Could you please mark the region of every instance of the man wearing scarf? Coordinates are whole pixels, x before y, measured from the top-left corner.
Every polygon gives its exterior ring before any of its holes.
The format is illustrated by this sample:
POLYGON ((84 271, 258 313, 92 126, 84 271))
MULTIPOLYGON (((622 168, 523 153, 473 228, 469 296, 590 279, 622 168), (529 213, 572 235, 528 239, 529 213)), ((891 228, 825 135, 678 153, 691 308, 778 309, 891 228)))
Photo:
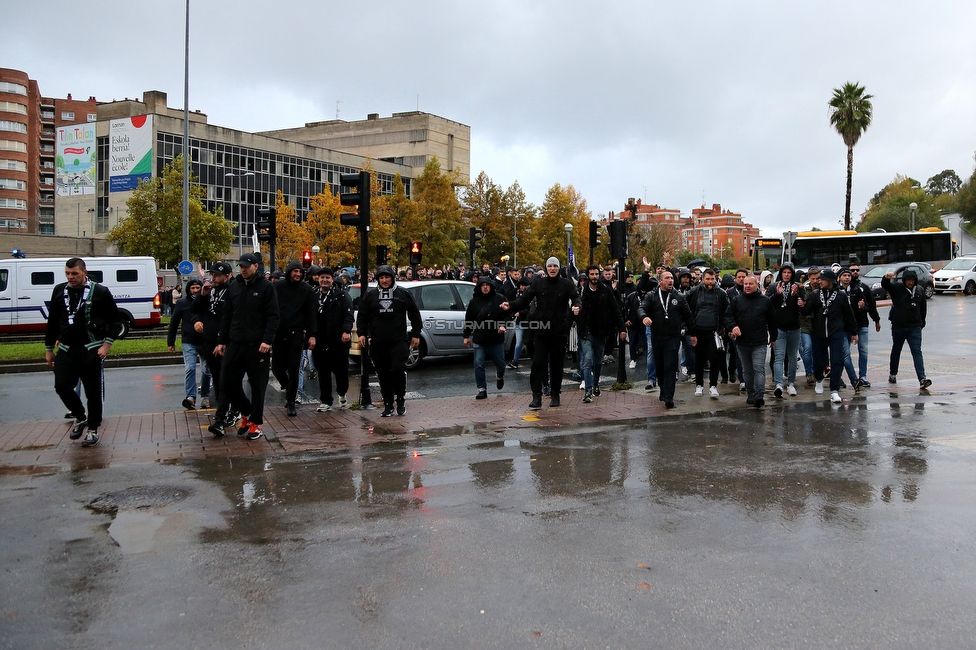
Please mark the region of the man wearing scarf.
POLYGON ((909 270, 903 274, 902 283, 894 283, 894 272, 889 272, 882 280, 882 287, 891 296, 892 304, 889 314, 893 344, 890 354, 889 373, 889 383, 896 384, 901 351, 908 341, 921 391, 928 389, 932 382, 926 377, 921 348, 921 335, 926 323, 927 307, 924 292, 918 288, 917 277, 915 271, 909 270))
MULTIPOLYGON (((684 328, 693 332, 694 324, 693 316, 684 295, 673 288, 674 280, 671 271, 663 271, 660 277, 659 286, 646 294, 638 310, 638 315, 645 326, 651 327, 651 347, 660 384, 659 400, 664 402, 667 409, 675 408, 674 395, 678 365, 678 354, 684 328)), ((697 336, 691 336, 692 345, 697 344, 697 336)))
POLYGON ((800 318, 798 302, 801 295, 801 289, 794 277, 795 270, 792 263, 786 262, 780 267, 776 280, 769 285, 766 292, 774 307, 774 316, 778 332, 774 348, 773 365, 774 381, 775 385, 774 392, 775 397, 779 398, 783 397, 784 384, 789 395, 794 397, 797 393, 795 387, 798 351, 800 346, 800 318))
POLYGON ((844 363, 845 336, 856 344, 857 338, 857 325, 847 293, 837 287, 837 275, 832 271, 827 270, 820 273, 820 289, 809 291, 805 299, 801 299, 799 303, 802 313, 811 315, 812 339, 814 356, 815 392, 822 395, 824 373, 829 358, 831 403, 842 403, 839 393, 844 363))
POLYGON ((323 412, 331 410, 333 405, 332 386, 332 378, 334 374, 336 391, 339 397, 340 406, 345 406, 347 402, 346 395, 349 386, 348 371, 349 363, 348 356, 351 345, 351 332, 354 320, 352 300, 341 284, 334 284, 334 272, 330 267, 321 268, 318 275, 319 289, 317 296, 317 338, 316 345, 311 352, 317 369, 320 392, 320 404, 316 411, 323 412))
POLYGON ((85 261, 76 257, 67 260, 65 271, 67 282, 56 285, 52 294, 45 338, 45 360, 54 370, 56 392, 76 421, 69 438, 75 440, 84 436, 81 444, 85 447, 95 446, 99 440, 98 428, 102 420, 104 389, 104 360, 110 350, 115 338, 122 334, 124 326, 113 297, 109 289, 88 279, 85 261), (83 385, 88 408, 86 416, 85 406, 75 391, 79 379, 83 385))

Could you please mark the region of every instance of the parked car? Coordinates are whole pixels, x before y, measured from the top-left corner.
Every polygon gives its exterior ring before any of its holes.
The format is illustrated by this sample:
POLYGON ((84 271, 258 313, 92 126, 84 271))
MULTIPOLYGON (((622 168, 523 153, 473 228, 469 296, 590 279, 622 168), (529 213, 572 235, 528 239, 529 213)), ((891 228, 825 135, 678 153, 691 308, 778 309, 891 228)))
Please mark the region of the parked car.
POLYGON ((918 278, 918 287, 923 291, 926 298, 930 298, 936 293, 930 265, 914 262, 876 265, 861 265, 861 281, 870 287, 874 298, 879 301, 890 297, 881 285, 881 280, 888 272, 894 272, 896 281, 900 281, 905 271, 910 270, 914 271, 918 278))
MULTIPOLYGON (((468 305, 473 295, 475 284, 470 282, 450 280, 435 280, 419 282, 397 282, 399 286, 409 291, 414 298, 421 312, 423 327, 420 344, 417 349, 412 349, 407 364, 408 369, 416 368, 426 356, 440 356, 472 354, 472 349, 463 347, 464 316, 468 305)), ((358 308, 362 285, 354 284, 348 289, 358 317, 358 308)), ((358 335, 354 327, 352 337, 353 343, 350 353, 359 356, 358 335)))
POLYGON ((961 291, 967 295, 976 295, 976 256, 972 257, 959 257, 949 262, 935 274, 935 292, 940 294, 946 291, 953 292, 961 291))

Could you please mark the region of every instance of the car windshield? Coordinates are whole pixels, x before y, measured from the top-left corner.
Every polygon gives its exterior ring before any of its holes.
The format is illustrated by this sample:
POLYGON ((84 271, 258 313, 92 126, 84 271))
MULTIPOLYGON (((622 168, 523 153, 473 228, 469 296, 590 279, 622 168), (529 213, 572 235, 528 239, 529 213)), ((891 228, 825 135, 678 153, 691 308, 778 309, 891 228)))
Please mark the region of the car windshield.
POLYGON ((879 266, 873 268, 862 274, 862 277, 867 278, 881 278, 885 276, 888 272, 895 272, 897 267, 891 266, 879 266))
POLYGON ((956 258, 944 266, 942 270, 971 270, 975 264, 976 266, 976 259, 968 258, 956 258))

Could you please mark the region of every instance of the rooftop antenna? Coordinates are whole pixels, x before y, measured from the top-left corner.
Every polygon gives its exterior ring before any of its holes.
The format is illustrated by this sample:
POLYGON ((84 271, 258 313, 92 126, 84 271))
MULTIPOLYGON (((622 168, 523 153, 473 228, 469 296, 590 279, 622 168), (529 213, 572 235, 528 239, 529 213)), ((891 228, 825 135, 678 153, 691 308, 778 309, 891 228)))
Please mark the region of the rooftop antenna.
POLYGON ((417 94, 416 99, 417 112, 419 112, 419 94, 417 94))
POLYGON ((342 102, 338 99, 336 102, 336 120, 339 120, 339 116, 340 112, 339 106, 342 102))

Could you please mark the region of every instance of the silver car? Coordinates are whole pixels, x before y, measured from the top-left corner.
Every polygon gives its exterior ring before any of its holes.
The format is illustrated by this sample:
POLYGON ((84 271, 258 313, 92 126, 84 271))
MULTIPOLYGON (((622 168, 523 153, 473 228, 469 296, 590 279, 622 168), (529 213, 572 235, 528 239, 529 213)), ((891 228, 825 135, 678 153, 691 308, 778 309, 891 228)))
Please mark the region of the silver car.
POLYGON ((961 291, 967 295, 976 295, 976 257, 958 257, 948 263, 935 273, 935 292, 939 294, 946 292, 957 292, 961 291))
MULTIPOLYGON (((420 346, 416 349, 411 349, 406 368, 411 369, 416 368, 426 356, 441 356, 471 354, 472 350, 463 346, 464 319, 467 306, 473 295, 475 284, 470 282, 454 280, 432 280, 416 282, 397 282, 399 286, 409 291, 420 309, 423 322, 420 346)), ((361 288, 357 283, 348 289, 358 316, 358 307, 361 288)), ((353 343, 350 354, 359 355, 358 337, 354 326, 352 337, 353 343)))

